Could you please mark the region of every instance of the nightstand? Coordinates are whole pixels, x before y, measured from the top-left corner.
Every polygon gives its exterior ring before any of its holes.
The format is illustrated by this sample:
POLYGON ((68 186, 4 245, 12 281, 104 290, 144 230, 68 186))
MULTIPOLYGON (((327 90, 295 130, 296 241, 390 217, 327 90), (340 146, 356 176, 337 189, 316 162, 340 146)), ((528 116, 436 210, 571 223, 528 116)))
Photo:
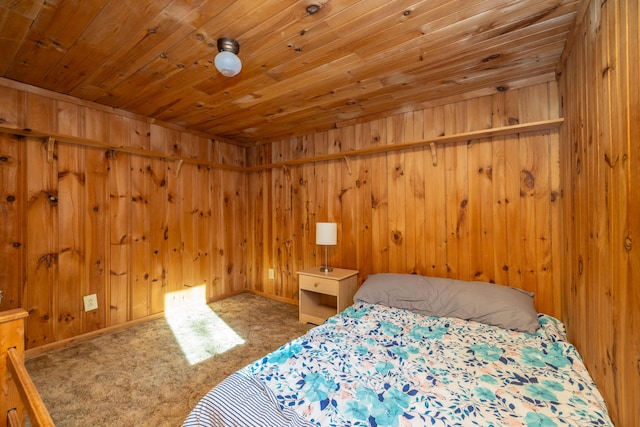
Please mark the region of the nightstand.
POLYGON ((330 272, 321 272, 319 267, 314 267, 298 272, 299 280, 299 322, 319 325, 329 318, 353 304, 353 297, 357 288, 357 279, 358 271, 354 270, 335 268, 330 272))

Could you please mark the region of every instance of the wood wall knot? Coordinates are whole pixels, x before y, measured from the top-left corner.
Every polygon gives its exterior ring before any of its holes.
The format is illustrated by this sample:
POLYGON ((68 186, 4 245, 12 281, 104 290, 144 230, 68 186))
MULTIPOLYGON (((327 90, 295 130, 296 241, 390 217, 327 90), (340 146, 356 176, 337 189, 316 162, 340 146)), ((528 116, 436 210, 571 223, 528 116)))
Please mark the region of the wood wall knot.
POLYGON ((59 321, 71 322, 71 321, 75 320, 75 317, 70 313, 63 313, 59 315, 58 320, 59 321))
POLYGON ((607 164, 608 164, 610 168, 614 168, 616 164, 619 159, 619 156, 616 156, 615 159, 611 159, 607 153, 604 154, 604 159, 607 164))
POLYGON ((497 53, 495 54, 493 54, 482 59, 481 63, 487 63, 493 60, 497 59, 501 57, 501 54, 497 53))
POLYGON ((48 269, 52 268, 56 263, 57 265, 58 258, 58 254, 56 253, 47 253, 49 254, 45 254, 38 259, 38 268, 42 265, 44 264, 47 269, 48 269))
POLYGON ((345 188, 341 190, 338 196, 338 198, 342 204, 342 199, 345 194, 352 188, 350 186, 349 188, 345 188))
POLYGON ((84 252, 76 249, 70 248, 64 248, 60 250, 59 254, 69 254, 76 257, 81 260, 84 260, 84 252))
POLYGON ((581 277, 583 273, 583 261, 582 256, 579 256, 578 261, 578 273, 581 277))
POLYGON ((491 180, 492 180, 493 176, 493 171, 492 166, 488 166, 485 168, 481 168, 479 169, 478 173, 481 174, 482 174, 483 170, 484 169, 484 172, 485 176, 491 180))
POLYGON ((632 249, 632 241, 631 237, 627 236, 625 239, 624 246, 625 248, 629 253, 632 249))
POLYGON ((344 156, 344 158, 347 170, 349 175, 352 175, 351 162, 349 157, 348 156, 344 156))
POLYGON ((522 183, 526 188, 530 190, 534 189, 536 180, 534 175, 531 171, 524 169, 521 172, 521 181, 522 183))

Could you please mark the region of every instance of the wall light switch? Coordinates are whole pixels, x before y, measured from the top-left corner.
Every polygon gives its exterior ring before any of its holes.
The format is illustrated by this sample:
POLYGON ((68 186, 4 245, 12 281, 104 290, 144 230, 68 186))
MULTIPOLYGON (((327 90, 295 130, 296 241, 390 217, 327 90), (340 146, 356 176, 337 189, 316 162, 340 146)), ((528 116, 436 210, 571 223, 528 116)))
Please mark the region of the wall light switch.
POLYGON ((90 294, 92 295, 87 295, 83 297, 84 301, 84 304, 85 312, 87 312, 92 310, 96 310, 98 307, 97 295, 95 294, 90 294))
POLYGON ((273 268, 269 268, 268 271, 268 278, 273 280, 275 277, 274 273, 274 269, 273 268))

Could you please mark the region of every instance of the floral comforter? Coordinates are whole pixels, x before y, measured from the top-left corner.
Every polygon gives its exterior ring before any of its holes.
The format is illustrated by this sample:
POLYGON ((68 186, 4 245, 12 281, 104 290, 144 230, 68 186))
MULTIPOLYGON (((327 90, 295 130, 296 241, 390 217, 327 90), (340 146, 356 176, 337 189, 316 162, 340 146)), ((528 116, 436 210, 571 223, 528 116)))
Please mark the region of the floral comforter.
POLYGON ((550 316, 540 315, 541 328, 533 335, 453 318, 425 317, 408 311, 360 302, 258 361, 244 368, 212 390, 191 413, 184 425, 301 426, 527 426, 531 427, 611 425, 604 403, 575 348, 566 341, 563 324, 550 316))

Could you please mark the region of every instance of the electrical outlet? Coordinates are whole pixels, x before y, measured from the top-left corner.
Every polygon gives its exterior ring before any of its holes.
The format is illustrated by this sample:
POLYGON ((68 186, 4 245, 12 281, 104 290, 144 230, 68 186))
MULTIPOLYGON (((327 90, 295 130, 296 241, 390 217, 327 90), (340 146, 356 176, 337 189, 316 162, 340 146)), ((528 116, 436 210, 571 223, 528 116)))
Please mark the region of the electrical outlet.
POLYGON ((96 310, 98 307, 97 295, 95 294, 90 294, 92 295, 87 295, 83 297, 84 301, 84 306, 85 312, 91 311, 92 310, 96 310))
POLYGON ((272 280, 275 278, 274 271, 274 269, 273 268, 269 268, 268 271, 268 278, 272 280))

